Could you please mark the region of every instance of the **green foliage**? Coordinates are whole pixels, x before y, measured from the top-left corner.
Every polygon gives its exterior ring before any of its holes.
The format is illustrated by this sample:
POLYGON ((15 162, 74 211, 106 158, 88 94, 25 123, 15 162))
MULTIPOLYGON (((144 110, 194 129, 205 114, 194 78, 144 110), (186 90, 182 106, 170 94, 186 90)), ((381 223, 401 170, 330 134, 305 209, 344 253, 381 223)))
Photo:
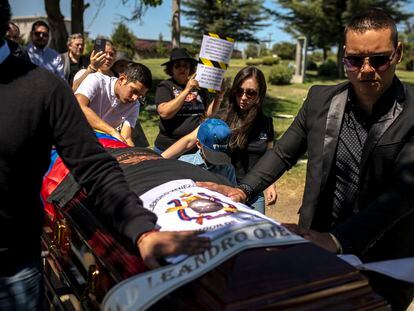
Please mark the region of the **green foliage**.
POLYGON ((316 63, 320 63, 324 61, 322 52, 320 51, 313 51, 312 53, 308 54, 308 58, 306 58, 310 61, 312 61, 316 63))
MULTIPOLYGON (((343 51, 342 47, 344 42, 343 32, 345 26, 350 19, 352 15, 369 7, 378 7, 382 8, 389 13, 398 22, 406 20, 410 17, 410 14, 404 13, 403 8, 411 0, 362 0, 358 1, 352 0, 305 0, 301 1, 281 0, 276 0, 283 10, 275 13, 277 18, 285 23, 284 29, 295 37, 302 35, 307 37, 309 46, 315 48, 327 49, 335 45, 337 46, 337 59, 341 59, 343 51)), ((340 65, 338 73, 342 75, 342 67, 340 65)))
POLYGON ((267 56, 269 57, 264 57, 262 60, 262 64, 268 66, 270 66, 279 64, 280 60, 280 58, 278 57, 267 56))
POLYGON ((163 36, 161 32, 159 35, 158 43, 157 41, 155 48, 156 56, 154 54, 153 57, 166 57, 169 55, 169 51, 163 39, 163 36))
POLYGON ((318 67, 318 74, 319 76, 328 77, 336 77, 337 75, 337 65, 333 60, 329 59, 327 61, 322 64, 318 67))
POLYGON ((288 60, 293 60, 295 59, 296 49, 296 45, 289 42, 281 42, 279 43, 275 43, 272 48, 272 52, 273 54, 277 54, 281 59, 288 60))
POLYGON ((90 38, 86 37, 85 39, 84 54, 86 55, 90 55, 93 49, 94 45, 94 43, 90 38))
POLYGON ((137 38, 124 23, 120 22, 113 31, 111 37, 111 39, 117 49, 126 53, 128 57, 133 58, 135 53, 135 43, 137 39, 137 38))
POLYGON ((249 58, 254 58, 259 56, 259 52, 257 44, 252 43, 248 43, 244 51, 246 57, 249 58))
POLYGON ((310 60, 306 62, 306 70, 317 70, 318 68, 317 63, 311 60, 310 60))
POLYGON ((414 24, 412 25, 411 25, 407 22, 405 33, 403 33, 399 36, 399 40, 403 43, 403 47, 404 49, 402 62, 398 65, 399 68, 404 70, 413 71, 414 69, 414 36, 413 29, 414 24))
POLYGON ((277 65, 272 68, 269 74, 269 79, 268 77, 269 82, 273 85, 285 85, 290 84, 293 74, 292 69, 285 65, 279 64, 281 65, 277 65))
POLYGON ((263 62, 262 59, 250 59, 246 61, 246 65, 249 66, 257 66, 262 65, 263 62))
POLYGON ((268 15, 264 5, 264 0, 258 0, 254 1, 248 0, 208 0, 182 0, 182 12, 190 22, 190 27, 181 27, 183 35, 192 38, 197 42, 201 42, 202 35, 207 32, 216 33, 223 36, 227 36, 233 38, 237 41, 242 42, 258 42, 256 35, 259 30, 268 25, 265 21, 268 20, 268 15))

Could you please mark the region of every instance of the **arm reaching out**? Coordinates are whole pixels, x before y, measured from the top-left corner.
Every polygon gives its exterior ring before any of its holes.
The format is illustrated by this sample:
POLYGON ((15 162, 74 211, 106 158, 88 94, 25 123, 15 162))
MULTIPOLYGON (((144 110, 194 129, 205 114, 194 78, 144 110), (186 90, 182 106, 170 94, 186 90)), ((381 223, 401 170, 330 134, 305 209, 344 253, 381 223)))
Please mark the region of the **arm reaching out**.
POLYGON ((211 182, 196 182, 197 186, 207 188, 207 189, 215 191, 227 196, 231 199, 236 202, 244 202, 247 200, 247 196, 245 192, 239 188, 223 185, 211 182))
POLYGON ((190 133, 180 139, 172 145, 161 154, 163 158, 176 158, 178 157, 187 151, 193 148, 196 144, 197 139, 197 135, 199 127, 198 127, 190 133))

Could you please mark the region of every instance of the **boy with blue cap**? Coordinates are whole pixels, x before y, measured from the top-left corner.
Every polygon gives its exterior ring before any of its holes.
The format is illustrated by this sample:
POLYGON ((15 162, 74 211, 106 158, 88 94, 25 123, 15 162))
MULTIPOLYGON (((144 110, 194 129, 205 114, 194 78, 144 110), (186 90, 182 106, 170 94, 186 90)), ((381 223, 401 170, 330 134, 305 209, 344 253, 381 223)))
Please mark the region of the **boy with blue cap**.
POLYGON ((223 120, 211 118, 212 119, 206 119, 199 127, 197 134, 197 139, 196 144, 199 150, 194 154, 188 154, 182 156, 178 159, 201 167, 209 171, 223 176, 229 180, 233 185, 237 185, 234 167, 231 163, 230 151, 228 146, 231 136, 231 130, 223 120))

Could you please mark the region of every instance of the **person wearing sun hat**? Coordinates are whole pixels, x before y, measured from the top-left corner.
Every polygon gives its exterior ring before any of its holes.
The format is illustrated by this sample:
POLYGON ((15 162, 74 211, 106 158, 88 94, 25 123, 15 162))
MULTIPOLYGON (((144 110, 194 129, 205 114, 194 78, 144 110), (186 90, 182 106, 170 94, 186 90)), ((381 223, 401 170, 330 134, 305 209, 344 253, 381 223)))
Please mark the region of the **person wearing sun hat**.
MULTIPOLYGON (((209 117, 216 111, 222 99, 222 94, 218 92, 213 99, 205 89, 200 89, 198 82, 194 74, 196 70, 197 60, 191 57, 186 48, 174 48, 170 54, 169 60, 161 65, 165 67, 165 71, 170 78, 161 82, 156 89, 155 102, 160 119, 159 124, 159 133, 154 144, 154 150, 160 153, 166 149, 182 137, 193 131, 200 123, 203 116, 209 117)), ((190 151, 192 154, 198 150, 196 148, 190 151)))
POLYGON ((198 151, 193 154, 187 154, 180 157, 179 160, 187 162, 201 167, 213 173, 224 176, 232 185, 237 185, 235 170, 231 162, 231 160, 229 144, 232 132, 227 123, 220 119, 210 118, 212 119, 207 119, 198 127, 196 144, 198 151))

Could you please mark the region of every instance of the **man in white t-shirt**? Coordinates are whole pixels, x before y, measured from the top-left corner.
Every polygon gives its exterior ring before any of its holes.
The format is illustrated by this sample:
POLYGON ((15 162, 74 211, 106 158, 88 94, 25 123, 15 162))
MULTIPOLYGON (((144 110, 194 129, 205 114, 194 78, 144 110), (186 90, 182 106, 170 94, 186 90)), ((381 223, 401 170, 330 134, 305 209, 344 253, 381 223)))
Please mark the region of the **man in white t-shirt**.
POLYGON ((88 75, 76 91, 75 95, 89 123, 94 129, 102 131, 111 135, 125 142, 130 146, 134 146, 131 137, 132 129, 135 125, 139 113, 140 105, 140 99, 144 98, 147 92, 151 88, 152 82, 152 76, 150 70, 144 65, 137 63, 130 63, 124 72, 119 78, 106 76, 101 73, 96 73, 88 75))

